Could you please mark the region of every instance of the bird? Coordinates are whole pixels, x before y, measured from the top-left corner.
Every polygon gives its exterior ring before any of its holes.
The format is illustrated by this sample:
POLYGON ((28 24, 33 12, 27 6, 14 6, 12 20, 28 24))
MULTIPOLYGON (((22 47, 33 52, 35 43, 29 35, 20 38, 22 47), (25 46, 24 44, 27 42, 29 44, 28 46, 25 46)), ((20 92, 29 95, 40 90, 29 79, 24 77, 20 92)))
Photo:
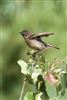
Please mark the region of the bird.
POLYGON ((34 35, 33 33, 28 31, 29 30, 24 30, 20 32, 19 32, 23 37, 26 43, 29 47, 37 50, 35 53, 35 54, 43 50, 47 50, 48 48, 52 48, 59 49, 59 48, 52 45, 48 44, 41 39, 43 37, 47 37, 51 35, 55 35, 54 34, 53 32, 45 32, 39 33, 34 35))

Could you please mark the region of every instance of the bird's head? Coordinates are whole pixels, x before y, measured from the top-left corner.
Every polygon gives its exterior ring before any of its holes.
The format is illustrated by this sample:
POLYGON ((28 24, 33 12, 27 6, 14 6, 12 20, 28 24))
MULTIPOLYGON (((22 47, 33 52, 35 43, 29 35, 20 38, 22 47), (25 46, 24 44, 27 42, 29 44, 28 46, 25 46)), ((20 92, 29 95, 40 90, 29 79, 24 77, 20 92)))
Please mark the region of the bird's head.
POLYGON ((28 30, 24 30, 19 33, 25 38, 26 37, 27 37, 31 36, 31 32, 27 31, 28 30))

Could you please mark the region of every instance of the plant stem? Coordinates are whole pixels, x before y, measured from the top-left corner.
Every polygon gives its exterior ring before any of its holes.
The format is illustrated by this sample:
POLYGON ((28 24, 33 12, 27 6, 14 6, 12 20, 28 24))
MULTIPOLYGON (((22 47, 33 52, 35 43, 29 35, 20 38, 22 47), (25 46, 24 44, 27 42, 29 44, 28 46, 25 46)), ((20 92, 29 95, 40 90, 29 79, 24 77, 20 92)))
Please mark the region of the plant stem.
POLYGON ((22 100, 24 90, 26 81, 25 78, 22 86, 21 93, 19 99, 20 100, 22 100))

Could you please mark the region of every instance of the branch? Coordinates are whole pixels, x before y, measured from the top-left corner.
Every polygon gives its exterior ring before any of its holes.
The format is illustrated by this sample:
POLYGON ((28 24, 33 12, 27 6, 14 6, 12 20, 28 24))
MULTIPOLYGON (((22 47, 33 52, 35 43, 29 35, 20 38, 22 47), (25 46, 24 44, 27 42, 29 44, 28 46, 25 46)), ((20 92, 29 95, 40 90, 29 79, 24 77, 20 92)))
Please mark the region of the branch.
POLYGON ((21 93, 19 99, 20 100, 22 100, 24 90, 26 81, 25 78, 22 86, 21 93))

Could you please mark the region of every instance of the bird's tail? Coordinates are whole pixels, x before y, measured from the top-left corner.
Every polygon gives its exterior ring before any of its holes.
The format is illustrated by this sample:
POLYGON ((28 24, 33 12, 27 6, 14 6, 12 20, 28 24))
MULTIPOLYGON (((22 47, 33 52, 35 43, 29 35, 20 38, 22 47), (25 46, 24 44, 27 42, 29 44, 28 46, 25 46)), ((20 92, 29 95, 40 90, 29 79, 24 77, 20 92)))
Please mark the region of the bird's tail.
POLYGON ((48 44, 48 47, 51 47, 57 49, 61 49, 57 47, 52 45, 48 44))

